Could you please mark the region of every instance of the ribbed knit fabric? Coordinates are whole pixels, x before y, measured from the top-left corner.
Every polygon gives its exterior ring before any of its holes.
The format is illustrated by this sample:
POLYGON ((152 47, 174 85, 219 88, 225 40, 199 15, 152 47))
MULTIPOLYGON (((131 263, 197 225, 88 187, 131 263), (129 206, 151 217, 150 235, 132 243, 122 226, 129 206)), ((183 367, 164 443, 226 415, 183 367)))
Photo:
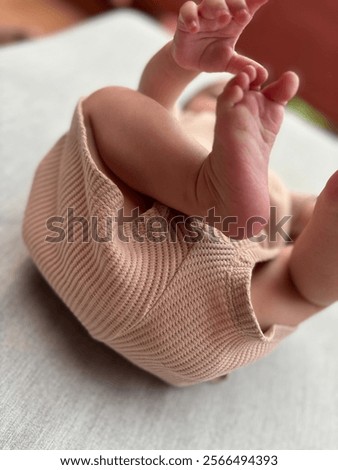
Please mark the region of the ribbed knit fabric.
MULTIPOLYGON (((218 239, 212 238, 203 222, 196 222, 205 235, 199 242, 187 241, 185 237, 191 234, 183 223, 169 229, 174 238, 176 232, 176 241, 170 241, 167 236, 161 243, 146 238, 141 242, 132 237, 135 228, 131 223, 124 226, 124 236, 129 236, 129 242, 121 240, 117 223, 113 220, 110 240, 105 242, 94 240, 90 233, 95 229, 99 237, 107 237, 107 226, 123 204, 123 196, 118 186, 100 171, 93 159, 83 115, 81 98, 75 111, 70 129, 55 145, 39 165, 35 176, 24 219, 23 233, 25 242, 34 261, 46 280, 93 337, 109 346, 140 367, 172 384, 182 386, 213 379, 260 358, 272 350, 281 339, 293 331, 291 327, 275 325, 263 334, 257 321, 250 299, 250 287, 252 271, 256 263, 276 257, 281 244, 257 243, 247 240, 234 243, 218 232, 218 239), (49 218, 54 217, 53 226, 66 229, 67 211, 73 209, 73 216, 86 218, 90 235, 84 240, 83 224, 75 222, 73 234, 68 230, 63 241, 49 242, 45 237, 57 237, 56 228, 52 233, 49 218)), ((143 214, 144 220, 138 227, 138 234, 147 233, 147 219, 156 216, 170 220, 178 213, 156 201, 151 208, 143 214)))

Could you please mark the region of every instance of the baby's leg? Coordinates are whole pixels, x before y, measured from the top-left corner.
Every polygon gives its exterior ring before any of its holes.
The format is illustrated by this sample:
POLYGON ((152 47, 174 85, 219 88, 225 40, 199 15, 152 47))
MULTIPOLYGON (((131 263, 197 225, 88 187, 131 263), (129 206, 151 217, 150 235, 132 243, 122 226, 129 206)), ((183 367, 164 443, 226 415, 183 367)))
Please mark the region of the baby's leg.
POLYGON ((277 257, 270 261, 257 264, 252 276, 251 291, 251 299, 256 316, 262 330, 265 331, 275 324, 291 326, 296 326, 322 309, 314 304, 303 296, 296 287, 290 274, 290 259, 292 255, 294 247, 290 245, 284 248, 277 257))
POLYGON ((136 91, 119 87, 110 87, 97 91, 86 99, 83 104, 83 111, 91 125, 98 152, 101 158, 113 175, 117 176, 123 183, 139 193, 144 194, 184 213, 191 215, 198 215, 195 194, 195 184, 200 167, 208 155, 208 151, 193 139, 189 138, 181 128, 180 124, 167 109, 152 99, 136 91))
POLYGON ((309 299, 313 303, 323 308, 338 300, 338 246, 337 242, 338 238, 338 171, 331 176, 324 189, 318 198, 313 214, 309 222, 297 240, 290 261, 290 273, 294 283, 305 298, 309 299))
POLYGON ((257 317, 262 329, 266 329, 275 323, 292 326, 296 325, 338 300, 338 249, 337 245, 338 233, 338 171, 329 180, 326 186, 318 198, 312 216, 293 246, 286 247, 276 259, 257 266, 252 279, 252 301, 257 317))
POLYGON ((89 116, 100 155, 110 170, 128 186, 188 215, 206 217, 210 209, 215 208, 215 215, 220 219, 216 226, 231 236, 250 236, 261 228, 258 224, 247 226, 247 221, 253 217, 260 218, 263 226, 269 219, 269 198, 267 181, 269 154, 283 117, 283 104, 294 95, 298 83, 294 74, 288 73, 261 91, 251 90, 250 85, 256 80, 256 71, 253 66, 248 66, 229 83, 218 100, 217 116, 213 149, 211 153, 185 134, 176 119, 162 106, 150 98, 132 90, 112 87, 100 90, 86 99, 84 107, 89 116), (236 217, 229 227, 222 224, 223 218, 236 217))

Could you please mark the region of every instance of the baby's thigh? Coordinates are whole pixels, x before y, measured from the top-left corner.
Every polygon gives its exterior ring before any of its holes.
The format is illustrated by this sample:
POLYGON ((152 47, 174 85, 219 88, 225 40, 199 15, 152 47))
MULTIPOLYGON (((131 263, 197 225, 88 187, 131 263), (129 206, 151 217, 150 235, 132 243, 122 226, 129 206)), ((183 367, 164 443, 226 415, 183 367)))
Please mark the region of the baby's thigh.
MULTIPOLYGON (((102 154, 104 151, 104 145, 102 145, 102 140, 106 141, 113 138, 113 132, 107 132, 107 127, 103 125, 106 118, 105 110, 100 108, 102 101, 102 96, 110 91, 103 89, 93 94, 83 102, 83 111, 87 133, 88 143, 92 157, 100 171, 105 174, 108 178, 116 184, 123 196, 123 205, 124 215, 129 216, 135 208, 138 208, 140 213, 145 211, 151 207, 153 200, 147 196, 133 189, 119 178, 112 169, 105 164, 105 158, 102 154), (95 130, 92 122, 95 121, 95 128, 101 127, 102 132, 98 134, 95 130)), ((119 114, 117 108, 116 113, 119 114)))

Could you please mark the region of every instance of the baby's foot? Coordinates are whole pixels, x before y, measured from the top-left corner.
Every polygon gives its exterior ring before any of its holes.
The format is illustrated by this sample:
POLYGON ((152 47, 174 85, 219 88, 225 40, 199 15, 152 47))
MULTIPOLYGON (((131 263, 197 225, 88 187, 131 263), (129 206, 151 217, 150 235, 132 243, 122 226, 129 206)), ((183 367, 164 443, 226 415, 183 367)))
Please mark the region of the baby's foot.
POLYGON ((217 101, 216 120, 214 142, 212 151, 201 167, 197 185, 197 196, 205 212, 210 208, 215 207, 216 214, 226 221, 228 216, 236 217, 236 223, 232 219, 229 227, 225 224, 222 229, 227 236, 242 238, 250 237, 258 233, 268 221, 270 208, 268 185, 268 166, 271 149, 282 122, 284 111, 284 106, 295 94, 298 88, 298 77, 292 72, 286 72, 277 80, 260 91, 251 88, 257 77, 256 68, 248 66, 228 83, 217 101))
POLYGON ((228 71, 236 74, 249 64, 254 66, 257 72, 254 85, 259 86, 267 77, 267 73, 264 67, 254 61, 235 52, 234 47, 245 26, 250 22, 255 13, 267 0, 217 0, 202 0, 199 5, 192 1, 186 2, 181 8, 173 44, 173 56, 177 63, 182 67, 190 70, 212 72, 228 71))

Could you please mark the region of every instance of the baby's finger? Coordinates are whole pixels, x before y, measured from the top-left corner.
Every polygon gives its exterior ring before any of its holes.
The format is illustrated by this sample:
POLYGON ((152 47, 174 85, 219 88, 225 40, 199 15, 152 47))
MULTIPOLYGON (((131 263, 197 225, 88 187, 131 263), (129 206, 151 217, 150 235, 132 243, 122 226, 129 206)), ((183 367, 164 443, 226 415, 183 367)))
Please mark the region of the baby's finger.
POLYGON ((254 82, 257 76, 257 72, 256 68, 252 65, 248 65, 242 70, 248 75, 250 82, 250 84, 254 82))
POLYGON ((199 6, 199 11, 202 17, 208 19, 214 19, 222 16, 225 20, 226 16, 230 22, 231 15, 226 3, 225 0, 203 0, 199 6))
POLYGON ((231 13, 234 14, 240 10, 243 9, 247 9, 247 5, 245 0, 226 0, 227 5, 231 13))
POLYGON ((251 15, 249 11, 245 0, 227 0, 227 2, 226 2, 231 14, 236 22, 242 25, 247 23, 251 20, 251 15))
POLYGON ((256 72, 256 76, 255 80, 252 81, 251 86, 252 89, 260 89, 261 85, 267 80, 268 76, 268 72, 265 67, 264 67, 260 64, 254 61, 253 60, 251 65, 255 68, 256 72))
POLYGON ((250 77, 246 71, 243 71, 234 77, 233 81, 233 85, 237 85, 244 91, 248 91, 250 86, 250 77))
POLYGON ((256 71, 256 77, 251 84, 251 88, 258 88, 266 81, 268 77, 268 73, 266 69, 262 65, 251 59, 247 57, 234 53, 228 65, 227 70, 232 73, 237 73, 242 70, 248 66, 253 66, 256 71))
POLYGON ((178 24, 184 27, 189 31, 193 32, 197 32, 199 29, 198 8, 197 4, 193 1, 188 1, 184 3, 180 10, 178 20, 178 24))

